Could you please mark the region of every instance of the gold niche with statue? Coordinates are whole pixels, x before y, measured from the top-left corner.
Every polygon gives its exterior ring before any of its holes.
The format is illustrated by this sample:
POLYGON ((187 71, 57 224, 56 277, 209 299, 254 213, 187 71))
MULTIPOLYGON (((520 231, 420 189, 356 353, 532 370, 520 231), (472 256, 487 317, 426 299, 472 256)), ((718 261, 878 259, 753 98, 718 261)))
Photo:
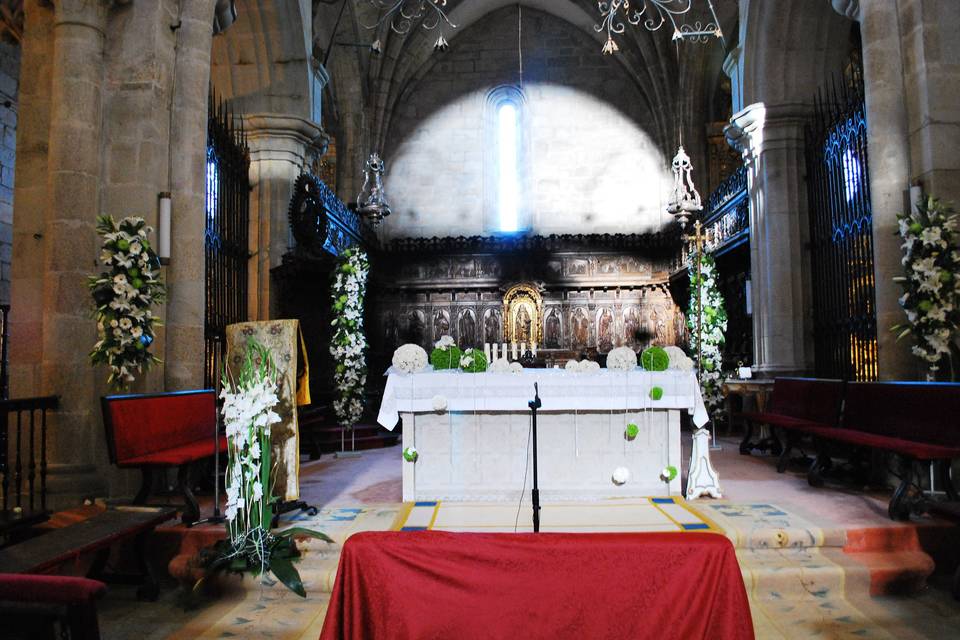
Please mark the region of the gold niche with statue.
POLYGON ((543 345, 543 300, 538 288, 532 284, 517 284, 508 289, 503 299, 504 335, 507 342, 520 344, 522 343, 543 345))

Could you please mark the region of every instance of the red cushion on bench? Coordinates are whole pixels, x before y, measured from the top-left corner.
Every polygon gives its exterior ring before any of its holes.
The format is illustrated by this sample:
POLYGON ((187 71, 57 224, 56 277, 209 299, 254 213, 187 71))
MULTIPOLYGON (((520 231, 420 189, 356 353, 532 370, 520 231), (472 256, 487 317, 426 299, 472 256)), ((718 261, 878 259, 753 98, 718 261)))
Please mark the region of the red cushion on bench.
POLYGON ((890 451, 911 457, 918 460, 949 460, 960 456, 960 447, 954 447, 932 444, 928 444, 894 437, 875 434, 849 429, 838 429, 829 428, 810 431, 814 434, 832 440, 860 446, 865 446, 890 451))
POLYGON ((85 605, 106 593, 106 585, 99 581, 78 577, 22 574, 5 574, 0 574, 0 601, 9 602, 23 602, 65 605, 85 605))
POLYGON ((791 416, 768 412, 759 413, 753 412, 748 412, 739 415, 745 419, 754 422, 768 424, 775 427, 780 427, 793 430, 806 431, 815 430, 819 428, 835 428, 826 424, 813 422, 809 420, 798 418, 791 416))
MULTIPOLYGON (((117 464, 121 467, 162 466, 176 466, 213 456, 215 452, 212 441, 206 439, 200 441, 167 449, 153 453, 128 459, 117 464)), ((224 453, 227 449, 226 436, 220 436, 220 450, 224 453)))
MULTIPOLYGON (((103 398, 102 404, 112 462, 125 466, 131 466, 131 460, 148 457, 152 454, 164 454, 182 447, 191 447, 198 442, 208 442, 209 456, 213 453, 212 439, 216 422, 216 398, 213 389, 157 394, 110 396, 103 398)), ((197 453, 192 460, 204 456, 197 453)), ((177 460, 183 457, 171 453, 177 460)))

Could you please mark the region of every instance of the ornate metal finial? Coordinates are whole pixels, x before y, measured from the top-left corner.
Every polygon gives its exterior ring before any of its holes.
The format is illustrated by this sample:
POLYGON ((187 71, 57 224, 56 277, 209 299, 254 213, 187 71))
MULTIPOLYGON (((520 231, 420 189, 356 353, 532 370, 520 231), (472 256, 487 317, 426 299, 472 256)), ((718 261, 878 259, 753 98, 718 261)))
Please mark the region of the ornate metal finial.
POLYGON ((692 166, 690 158, 681 145, 672 162, 672 169, 674 176, 674 185, 670 201, 667 206, 667 211, 676 217, 683 229, 691 215, 703 209, 701 197, 696 189, 692 179, 692 166))
POLYGON ((374 152, 369 157, 365 166, 363 186, 357 200, 357 210, 360 215, 375 225, 379 224, 384 218, 390 215, 391 211, 386 198, 383 182, 383 175, 385 171, 385 165, 378 153, 374 152))

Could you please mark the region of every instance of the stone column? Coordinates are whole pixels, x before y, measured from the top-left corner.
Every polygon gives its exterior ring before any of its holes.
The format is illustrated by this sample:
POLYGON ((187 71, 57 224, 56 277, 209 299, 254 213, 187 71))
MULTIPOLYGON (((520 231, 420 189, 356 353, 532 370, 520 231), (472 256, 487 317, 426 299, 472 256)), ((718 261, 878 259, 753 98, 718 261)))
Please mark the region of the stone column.
POLYGON ((757 102, 733 116, 726 135, 732 146, 742 153, 747 166, 750 200, 750 233, 755 369, 764 377, 804 373, 812 369, 813 347, 810 284, 809 230, 804 160, 804 125, 809 113, 805 105, 785 105, 769 107, 757 102))
POLYGON ((904 192, 908 188, 911 171, 907 108, 905 103, 904 66, 897 2, 889 0, 832 0, 833 7, 841 15, 860 22, 862 36, 866 111, 868 127, 869 186, 871 195, 879 376, 883 379, 911 379, 917 376, 917 361, 910 353, 909 341, 898 342, 889 328, 904 321, 905 317, 898 301, 902 291, 892 278, 902 273, 900 240, 898 234, 897 215, 905 209, 904 192))
POLYGON ((214 13, 215 0, 193 0, 183 3, 174 73, 176 80, 170 141, 170 177, 173 217, 171 227, 171 260, 165 274, 168 290, 168 297, 165 335, 165 386, 168 391, 202 387, 204 372, 205 270, 205 190, 206 136, 212 38, 211 20, 214 13))
MULTIPOLYGON (((80 495, 103 494, 103 483, 96 470, 105 449, 98 406, 98 376, 92 370, 86 353, 96 340, 96 328, 90 317, 90 301, 85 282, 99 250, 94 221, 100 210, 102 97, 104 34, 109 3, 98 0, 58 0, 54 10, 48 153, 47 194, 42 237, 44 249, 42 306, 43 318, 39 393, 61 395, 61 405, 50 426, 49 502, 58 505, 57 494, 80 495)), ((17 208, 16 216, 37 214, 17 208)))
POLYGON ((279 298, 275 283, 271 283, 270 270, 281 263, 282 256, 292 247, 288 221, 288 209, 294 182, 303 169, 308 154, 324 152, 328 138, 319 125, 301 117, 289 115, 262 113, 242 115, 250 152, 250 181, 251 187, 250 210, 250 250, 251 254, 248 311, 251 318, 261 320, 278 317, 279 298))

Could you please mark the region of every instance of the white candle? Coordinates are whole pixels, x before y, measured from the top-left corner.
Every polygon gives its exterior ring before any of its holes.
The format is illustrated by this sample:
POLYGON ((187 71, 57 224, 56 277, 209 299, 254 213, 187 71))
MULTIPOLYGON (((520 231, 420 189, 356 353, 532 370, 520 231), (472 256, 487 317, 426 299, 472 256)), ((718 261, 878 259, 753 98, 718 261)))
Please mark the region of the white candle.
POLYGON ((526 343, 522 342, 520 347, 520 351, 521 357, 525 356, 527 350, 526 347, 526 343))
POLYGON ((491 356, 490 362, 496 361, 498 358, 498 346, 499 346, 496 342, 491 345, 492 350, 491 352, 492 358, 491 356))
POLYGON ((512 357, 513 361, 517 359, 517 343, 512 341, 511 345, 512 357))
POLYGON ((501 348, 501 357, 504 359, 508 359, 508 354, 507 343, 502 343, 501 348))
POLYGON ((537 346, 536 342, 532 342, 531 344, 531 348, 532 354, 535 358, 537 354, 537 346))
POLYGON ((491 360, 491 347, 490 343, 484 343, 484 353, 487 360, 489 363, 491 360))

